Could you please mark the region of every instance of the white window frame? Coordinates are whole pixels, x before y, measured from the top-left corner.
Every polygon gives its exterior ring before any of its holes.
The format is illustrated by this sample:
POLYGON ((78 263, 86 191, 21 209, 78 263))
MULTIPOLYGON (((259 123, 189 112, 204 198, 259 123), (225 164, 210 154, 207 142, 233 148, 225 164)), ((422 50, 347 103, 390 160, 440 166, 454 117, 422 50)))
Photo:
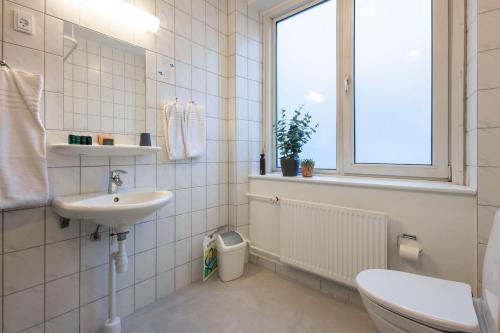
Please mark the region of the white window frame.
MULTIPOLYGON (((374 176, 427 179, 431 180, 450 181, 459 184, 464 184, 464 109, 463 105, 465 32, 464 27, 465 8, 463 2, 450 0, 433 0, 433 116, 432 165, 354 164, 353 97, 353 44, 353 0, 337 0, 337 19, 343 27, 337 31, 338 48, 337 57, 337 170, 322 169, 318 172, 328 174, 374 176), (349 90, 344 92, 345 78, 348 78, 349 90), (439 47, 445 44, 449 47, 439 47)), ((289 0, 263 13, 263 63, 264 75, 263 98, 264 122, 264 137, 267 152, 272 161, 270 171, 280 171, 276 166, 276 143, 273 127, 276 115, 275 90, 276 84, 275 70, 276 22, 322 2, 324 0, 289 0)))

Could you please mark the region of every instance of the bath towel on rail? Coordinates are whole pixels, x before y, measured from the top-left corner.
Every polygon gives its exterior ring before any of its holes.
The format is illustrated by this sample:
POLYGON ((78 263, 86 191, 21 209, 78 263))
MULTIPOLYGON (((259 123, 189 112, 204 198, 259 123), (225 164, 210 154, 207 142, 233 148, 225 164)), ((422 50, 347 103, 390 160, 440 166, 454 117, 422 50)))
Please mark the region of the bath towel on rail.
POLYGON ((41 205, 45 204, 49 197, 48 177, 45 140, 45 129, 40 117, 39 111, 43 82, 41 75, 34 75, 2 66, 0 70, 0 209, 7 209, 41 205))
POLYGON ((163 127, 165 144, 168 157, 171 160, 181 160, 186 158, 184 139, 184 105, 177 101, 167 103, 164 107, 162 118, 163 118, 163 127))
POLYGON ((185 113, 184 127, 185 149, 187 157, 195 157, 203 155, 205 151, 206 141, 206 126, 205 111, 203 106, 196 103, 190 102, 186 104, 185 113))

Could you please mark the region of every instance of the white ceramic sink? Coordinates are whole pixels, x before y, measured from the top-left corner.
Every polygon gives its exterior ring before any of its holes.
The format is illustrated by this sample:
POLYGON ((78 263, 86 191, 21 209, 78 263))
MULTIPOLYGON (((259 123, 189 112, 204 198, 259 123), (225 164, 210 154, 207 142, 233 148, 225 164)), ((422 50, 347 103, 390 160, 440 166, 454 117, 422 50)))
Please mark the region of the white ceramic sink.
POLYGON ((53 200, 52 205, 56 213, 64 218, 75 219, 85 219, 98 220, 96 223, 110 225, 130 225, 135 223, 146 217, 167 204, 172 198, 173 194, 168 191, 133 191, 129 192, 120 192, 115 194, 99 193, 65 196, 58 197, 53 200))

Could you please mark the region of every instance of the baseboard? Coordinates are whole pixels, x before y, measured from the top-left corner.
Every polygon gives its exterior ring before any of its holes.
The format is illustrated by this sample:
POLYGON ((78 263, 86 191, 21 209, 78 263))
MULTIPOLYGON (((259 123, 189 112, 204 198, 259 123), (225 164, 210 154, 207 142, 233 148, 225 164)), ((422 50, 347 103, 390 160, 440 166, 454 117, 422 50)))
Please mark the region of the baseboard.
POLYGON ((304 271, 282 263, 278 254, 250 245, 250 262, 268 270, 272 271, 283 276, 288 279, 294 280, 301 284, 335 299, 355 306, 365 310, 359 294, 357 290, 351 287, 332 281, 309 272, 304 271))

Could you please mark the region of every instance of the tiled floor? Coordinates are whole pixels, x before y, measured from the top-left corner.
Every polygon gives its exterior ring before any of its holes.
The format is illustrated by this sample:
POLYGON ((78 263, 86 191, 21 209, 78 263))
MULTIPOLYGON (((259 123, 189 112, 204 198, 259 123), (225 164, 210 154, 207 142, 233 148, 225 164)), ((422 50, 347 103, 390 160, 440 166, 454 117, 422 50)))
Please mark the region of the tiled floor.
POLYGON ((340 302, 272 272, 250 264, 243 278, 227 283, 220 282, 217 277, 204 284, 194 284, 160 302, 147 307, 126 318, 122 324, 125 333, 157 333, 176 332, 196 333, 270 332, 274 333, 287 332, 336 332, 349 333, 377 332, 366 312, 352 305, 340 302))

